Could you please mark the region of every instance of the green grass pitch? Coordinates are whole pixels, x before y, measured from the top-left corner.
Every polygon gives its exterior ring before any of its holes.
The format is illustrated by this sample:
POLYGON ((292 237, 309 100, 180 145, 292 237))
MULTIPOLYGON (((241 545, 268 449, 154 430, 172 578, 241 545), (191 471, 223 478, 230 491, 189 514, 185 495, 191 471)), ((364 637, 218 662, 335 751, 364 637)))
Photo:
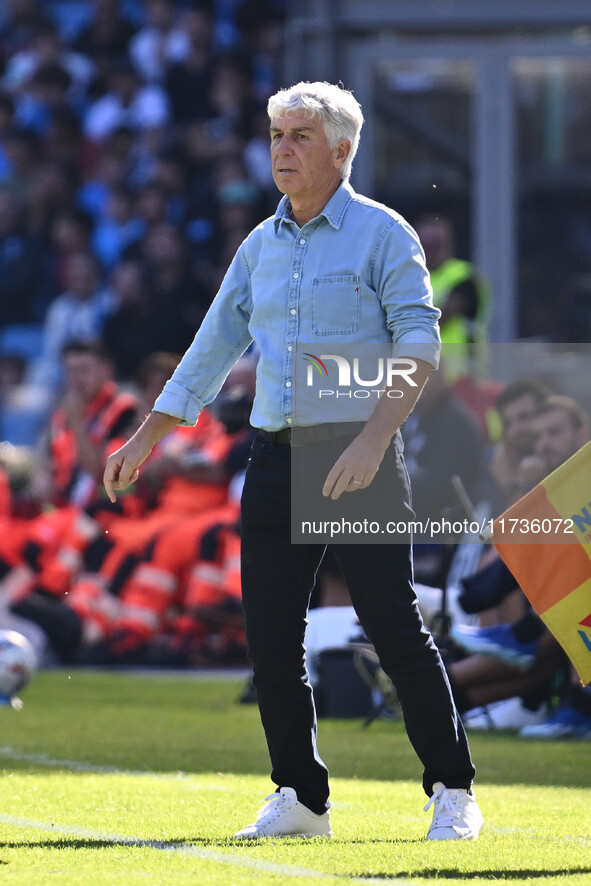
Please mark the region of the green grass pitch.
POLYGON ((233 832, 254 819, 258 805, 273 788, 268 777, 268 759, 256 708, 235 703, 242 686, 240 679, 60 670, 38 674, 23 694, 24 710, 1 709, 0 763, 3 773, 0 806, 0 879, 11 886, 42 884, 141 886, 281 886, 285 884, 400 883, 512 881, 521 884, 591 885, 590 742, 529 743, 506 733, 472 735, 471 744, 478 771, 476 793, 487 823, 477 843, 427 843, 424 838, 432 814, 421 811, 426 800, 420 786, 420 769, 401 724, 379 721, 365 731, 358 720, 320 721, 319 748, 332 773, 333 841, 292 839, 246 842, 232 840, 233 832))

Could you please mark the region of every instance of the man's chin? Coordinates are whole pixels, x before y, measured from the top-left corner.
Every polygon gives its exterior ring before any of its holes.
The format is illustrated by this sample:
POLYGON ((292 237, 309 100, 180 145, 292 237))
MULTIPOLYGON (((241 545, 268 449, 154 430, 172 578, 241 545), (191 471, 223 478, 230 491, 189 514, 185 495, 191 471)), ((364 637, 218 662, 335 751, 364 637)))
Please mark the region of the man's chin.
POLYGON ((275 183, 281 191, 285 192, 288 187, 290 183, 294 183, 296 179, 296 173, 292 171, 287 172, 275 172, 273 176, 275 183))

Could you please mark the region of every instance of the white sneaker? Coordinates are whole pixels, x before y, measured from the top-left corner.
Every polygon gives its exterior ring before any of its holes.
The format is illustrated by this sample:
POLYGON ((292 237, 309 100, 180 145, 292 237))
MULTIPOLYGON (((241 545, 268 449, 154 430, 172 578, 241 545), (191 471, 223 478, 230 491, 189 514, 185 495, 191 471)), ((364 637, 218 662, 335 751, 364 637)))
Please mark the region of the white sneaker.
POLYGON ((278 792, 272 794, 266 798, 266 803, 258 813, 256 822, 244 828, 235 834, 236 839, 294 835, 306 837, 323 836, 332 837, 329 814, 328 810, 320 815, 314 813, 298 801, 296 791, 289 787, 281 787, 278 792))
POLYGON ((424 812, 434 805, 433 819, 427 835, 427 840, 476 840, 485 822, 473 794, 464 789, 448 789, 442 782, 438 782, 433 785, 433 795, 425 807, 424 812))

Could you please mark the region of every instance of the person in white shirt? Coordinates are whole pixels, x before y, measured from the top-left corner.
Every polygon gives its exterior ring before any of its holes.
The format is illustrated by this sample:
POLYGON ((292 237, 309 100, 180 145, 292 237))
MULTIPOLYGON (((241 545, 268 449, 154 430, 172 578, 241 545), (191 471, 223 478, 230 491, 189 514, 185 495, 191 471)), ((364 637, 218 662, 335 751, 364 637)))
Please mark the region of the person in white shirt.
POLYGON ((162 82, 168 65, 184 61, 191 51, 191 40, 189 35, 176 20, 174 3, 170 0, 147 0, 146 7, 147 24, 134 35, 129 44, 129 56, 138 73, 148 82, 162 82))
POLYGON ((84 126, 85 135, 93 142, 104 142, 116 129, 127 127, 136 133, 160 129, 168 123, 170 118, 169 102, 165 91, 157 84, 143 85, 139 76, 127 59, 121 59, 114 65, 111 78, 111 89, 90 107, 85 117, 84 126))
POLYGON ((104 324, 114 307, 114 298, 111 292, 100 285, 97 259, 89 252, 79 252, 70 256, 66 270, 67 289, 52 302, 47 312, 43 332, 43 346, 42 355, 32 368, 33 380, 46 388, 57 390, 62 378, 61 356, 63 347, 72 340, 92 341, 100 339, 104 324))

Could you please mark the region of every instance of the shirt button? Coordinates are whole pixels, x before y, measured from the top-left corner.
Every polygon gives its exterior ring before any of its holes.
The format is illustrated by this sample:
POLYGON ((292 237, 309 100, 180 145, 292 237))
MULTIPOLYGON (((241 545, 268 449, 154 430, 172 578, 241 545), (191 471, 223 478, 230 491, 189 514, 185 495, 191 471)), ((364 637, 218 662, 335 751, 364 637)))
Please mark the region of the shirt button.
POLYGON ((299 245, 305 245, 306 242, 305 239, 300 239, 299 243, 301 244, 299 245))
POLYGON ((296 314, 296 310, 295 309, 291 309, 290 313, 291 315, 295 315, 296 314))
POLYGON ((292 423, 292 419, 291 418, 287 418, 287 423, 290 424, 292 423))
POLYGON ((285 384, 285 385, 287 388, 291 387, 291 381, 287 381, 285 384))
POLYGON ((299 273, 295 272, 293 275, 294 280, 299 278, 299 273))
POLYGON ((288 345, 288 352, 291 352, 293 350, 293 346, 292 345, 288 345))

